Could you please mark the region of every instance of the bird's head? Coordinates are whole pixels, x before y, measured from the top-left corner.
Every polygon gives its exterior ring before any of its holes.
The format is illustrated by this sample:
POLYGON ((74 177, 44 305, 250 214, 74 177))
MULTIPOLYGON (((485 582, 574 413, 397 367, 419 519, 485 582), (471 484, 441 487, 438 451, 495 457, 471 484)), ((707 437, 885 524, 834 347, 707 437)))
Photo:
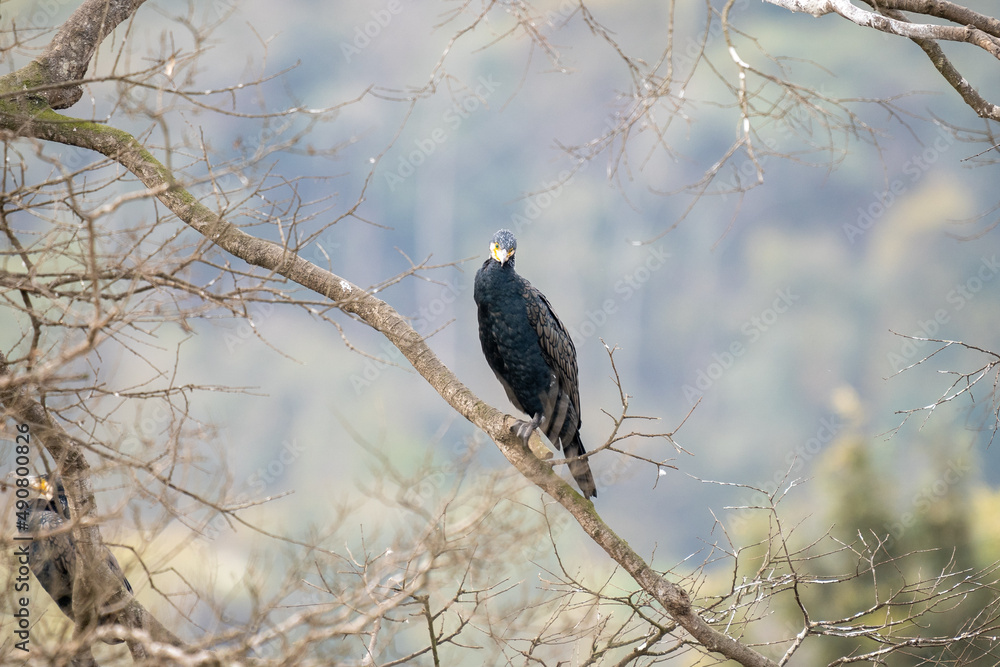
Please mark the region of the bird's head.
POLYGON ((59 494, 58 483, 52 480, 49 475, 41 475, 28 477, 28 487, 36 492, 47 500, 53 500, 59 494))
POLYGON ((498 230, 491 241, 490 250, 491 257, 497 261, 502 265, 508 261, 512 260, 516 250, 517 244, 516 238, 512 232, 506 229, 498 230))

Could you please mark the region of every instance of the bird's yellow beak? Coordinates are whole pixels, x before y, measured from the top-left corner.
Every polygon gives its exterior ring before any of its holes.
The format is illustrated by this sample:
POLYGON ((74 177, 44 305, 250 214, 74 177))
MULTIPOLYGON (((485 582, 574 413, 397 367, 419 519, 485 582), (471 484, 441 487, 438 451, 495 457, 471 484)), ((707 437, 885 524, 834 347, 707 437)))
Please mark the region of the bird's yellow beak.
POLYGON ((491 256, 497 261, 503 264, 513 255, 513 253, 501 247, 499 243, 493 242, 491 245, 491 256))
POLYGON ((52 487, 45 478, 38 476, 40 477, 31 477, 29 483, 29 488, 30 488, 46 498, 51 499, 52 495, 52 487))

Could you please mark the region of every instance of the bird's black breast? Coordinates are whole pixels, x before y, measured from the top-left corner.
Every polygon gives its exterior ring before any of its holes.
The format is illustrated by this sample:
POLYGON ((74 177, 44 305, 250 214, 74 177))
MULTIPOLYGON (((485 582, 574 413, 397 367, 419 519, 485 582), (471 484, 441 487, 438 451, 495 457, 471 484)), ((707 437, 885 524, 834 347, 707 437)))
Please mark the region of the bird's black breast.
POLYGON ((489 259, 476 275, 474 295, 478 310, 480 340, 488 363, 504 387, 512 403, 527 414, 541 412, 541 402, 539 397, 549 385, 549 370, 544 360, 536 333, 530 323, 528 311, 530 305, 525 298, 526 282, 512 270, 489 259))

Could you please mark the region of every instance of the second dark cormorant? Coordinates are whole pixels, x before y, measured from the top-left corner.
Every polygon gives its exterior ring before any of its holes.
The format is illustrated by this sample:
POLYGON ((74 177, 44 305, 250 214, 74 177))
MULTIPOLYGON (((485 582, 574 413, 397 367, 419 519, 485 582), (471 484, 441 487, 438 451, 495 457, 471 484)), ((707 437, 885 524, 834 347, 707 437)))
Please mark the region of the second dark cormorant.
POLYGON ((527 443, 536 426, 568 457, 570 470, 585 498, 597 497, 596 485, 587 459, 576 459, 586 453, 580 437, 581 416, 576 351, 571 338, 544 295, 514 271, 514 256, 517 244, 512 232, 503 228, 494 235, 490 248, 490 256, 475 275, 474 298, 478 308, 479 333, 484 355, 513 405, 531 417, 531 422, 519 422, 518 435, 527 443))
MULTIPOLYGON (((30 503, 26 524, 19 524, 22 534, 32 535, 33 539, 28 553, 30 569, 41 585, 70 619, 74 619, 72 595, 76 570, 76 551, 71 528, 69 506, 63 485, 58 478, 43 475, 32 479, 31 487, 41 495, 30 503)), ((130 584, 113 554, 105 545, 104 550, 108 567, 129 592, 133 592, 130 584)), ((102 614, 99 621, 103 624, 113 623, 116 614, 102 614)), ((122 643, 121 639, 106 639, 104 643, 115 644, 122 643)))

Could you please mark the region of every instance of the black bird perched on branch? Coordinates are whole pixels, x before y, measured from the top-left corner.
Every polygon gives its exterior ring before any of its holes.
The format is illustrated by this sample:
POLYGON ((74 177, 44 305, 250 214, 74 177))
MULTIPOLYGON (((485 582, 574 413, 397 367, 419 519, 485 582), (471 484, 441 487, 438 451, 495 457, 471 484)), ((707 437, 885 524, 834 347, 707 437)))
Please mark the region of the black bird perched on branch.
POLYGON ((571 338, 543 294, 514 271, 516 239, 509 230, 501 229, 493 236, 489 257, 475 276, 474 298, 478 308, 479 333, 484 355, 514 406, 531 417, 529 422, 519 421, 517 433, 526 444, 535 428, 540 428, 552 443, 564 452, 569 461, 570 470, 585 497, 597 497, 596 485, 587 459, 573 459, 586 453, 580 437, 581 416, 576 351, 571 338))
MULTIPOLYGON (((42 496, 29 503, 27 522, 18 524, 21 533, 34 536, 28 553, 30 569, 41 585, 70 619, 74 619, 72 595, 76 570, 76 553, 70 520, 69 506, 64 487, 59 478, 43 475, 31 479, 31 487, 42 496)), ((112 572, 131 594, 132 588, 114 555, 104 546, 106 562, 112 572)), ((102 614, 99 621, 103 624, 114 622, 114 614, 102 614)), ((104 639, 105 643, 112 644, 122 643, 121 639, 104 639)))

